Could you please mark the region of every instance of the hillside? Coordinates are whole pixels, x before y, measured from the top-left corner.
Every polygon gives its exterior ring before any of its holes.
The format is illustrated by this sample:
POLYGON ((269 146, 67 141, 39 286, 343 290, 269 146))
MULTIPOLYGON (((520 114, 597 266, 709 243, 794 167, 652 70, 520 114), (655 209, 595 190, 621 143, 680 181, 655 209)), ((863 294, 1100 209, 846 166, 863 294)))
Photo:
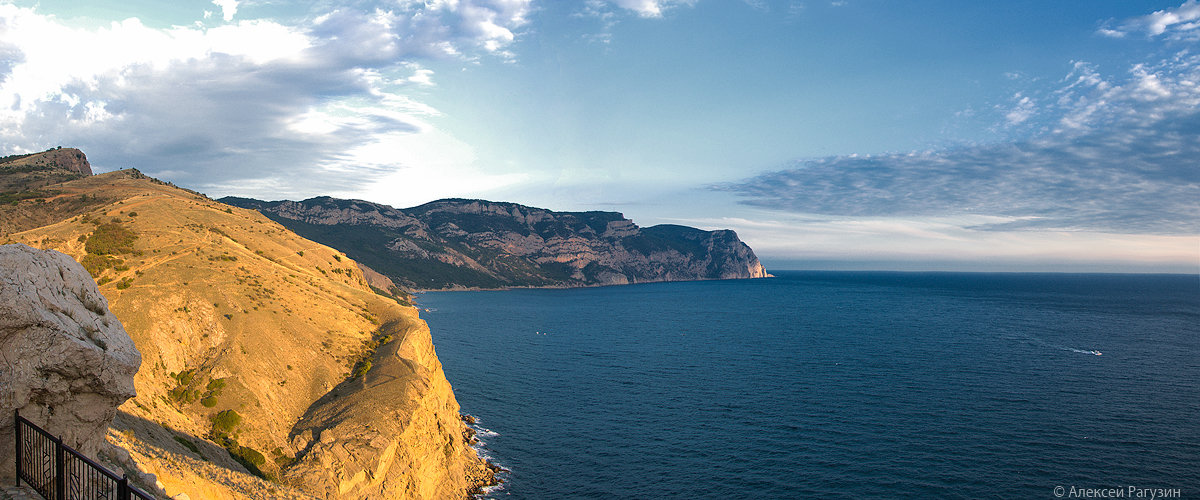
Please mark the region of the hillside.
MULTIPOLYGON (((427 327, 413 308, 371 290, 355 262, 338 251, 303 238, 254 211, 231 207, 128 170, 90 176, 76 175, 66 182, 37 186, 48 196, 0 205, 0 240, 59 250, 81 262, 96 279, 111 308, 143 355, 143 363, 134 380, 137 396, 122 406, 110 440, 121 445, 172 494, 185 491, 192 498, 359 497, 461 498, 491 475, 469 444, 469 431, 459 418, 459 408, 435 354, 427 327), (245 475, 246 470, 271 480, 267 483, 245 475)), ((26 190, 30 187, 12 180, 13 188, 26 190)))
POLYGON ((364 201, 322 197, 301 201, 264 201, 231 197, 220 200, 236 206, 255 209, 307 238, 333 245, 405 288, 415 290, 458 288, 481 288, 609 285, 643 282, 764 277, 766 272, 751 249, 737 238, 733 230, 707 231, 682 226, 666 225, 642 228, 615 212, 558 212, 511 203, 456 199, 441 200, 404 210, 364 201))

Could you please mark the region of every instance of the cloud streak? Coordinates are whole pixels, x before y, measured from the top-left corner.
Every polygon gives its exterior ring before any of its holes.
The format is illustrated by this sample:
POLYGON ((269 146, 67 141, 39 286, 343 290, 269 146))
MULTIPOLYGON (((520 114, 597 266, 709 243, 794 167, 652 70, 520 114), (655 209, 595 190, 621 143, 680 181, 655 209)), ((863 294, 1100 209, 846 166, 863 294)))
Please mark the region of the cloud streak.
POLYGON ((1117 38, 1122 38, 1133 33, 1143 33, 1151 37, 1164 36, 1169 39, 1194 41, 1200 39, 1200 3, 1196 0, 1189 0, 1177 8, 1160 10, 1145 16, 1138 17, 1124 21, 1115 28, 1100 28, 1099 33, 1106 36, 1117 38))
POLYGON ((35 10, 0 4, 0 83, 0 142, 8 154, 62 145, 83 147, 101 168, 134 167, 196 189, 236 189, 243 194, 268 196, 285 190, 290 196, 353 190, 398 171, 424 168, 426 157, 387 152, 426 137, 455 151, 425 151, 430 155, 471 158, 470 146, 446 138, 428 122, 438 111, 410 98, 415 88, 435 86, 435 74, 416 62, 428 58, 448 58, 470 61, 481 57, 512 58, 508 49, 527 22, 530 0, 470 0, 365 4, 325 12, 293 25, 265 19, 244 19, 236 1, 220 0, 224 22, 215 19, 163 29, 147 27, 134 17, 100 29, 74 28, 35 10))
POLYGON ((1185 51, 1156 63, 1134 65, 1121 78, 1105 79, 1090 65, 1077 62, 1061 87, 1036 104, 1027 96, 1016 97, 1017 105, 1006 117, 1011 126, 1037 117, 1049 131, 1029 140, 906 154, 851 155, 801 161, 788 168, 738 182, 711 186, 715 190, 736 193, 746 205, 798 213, 869 217, 935 217, 969 215, 1000 217, 1007 220, 973 225, 970 229, 1013 231, 1086 231, 1114 233, 1179 235, 1200 233, 1200 112, 1200 58, 1185 51))

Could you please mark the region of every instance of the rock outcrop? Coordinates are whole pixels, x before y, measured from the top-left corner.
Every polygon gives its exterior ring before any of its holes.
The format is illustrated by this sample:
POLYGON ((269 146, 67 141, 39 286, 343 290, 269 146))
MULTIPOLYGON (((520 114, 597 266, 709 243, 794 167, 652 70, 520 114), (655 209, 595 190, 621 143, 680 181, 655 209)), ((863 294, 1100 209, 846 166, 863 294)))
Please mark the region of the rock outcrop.
POLYGON ((491 474, 475 457, 475 451, 469 447, 456 400, 434 352, 428 327, 422 323, 406 325, 395 331, 396 339, 381 346, 371 360, 370 370, 362 376, 344 382, 310 408, 292 430, 293 445, 299 449, 296 465, 288 469, 286 478, 315 486, 328 498, 454 498, 490 479, 491 474))
POLYGON ((19 410, 22 416, 62 438, 67 444, 94 458, 120 405, 134 396, 134 376, 141 364, 141 355, 117 318, 109 312, 107 303, 89 274, 72 258, 56 251, 35 249, 21 244, 0 246, 0 430, 0 475, 11 475, 13 470, 13 409, 19 410))
POLYGON ((337 498, 416 498, 430 490, 440 498, 467 498, 470 491, 487 483, 487 464, 475 454, 427 335, 404 333, 427 328, 403 297, 371 290, 359 265, 343 253, 301 237, 254 211, 233 208, 129 170, 84 177, 51 186, 59 196, 42 203, 22 200, 14 213, 0 205, 0 224, 12 213, 43 217, 43 224, 6 235, 10 241, 62 251, 86 265, 144 359, 134 380, 137 396, 123 404, 110 430, 108 441, 130 452, 116 463, 132 463, 169 497, 184 494, 193 499, 324 497, 332 491, 337 498), (327 415, 318 409, 359 400, 341 416, 301 421, 307 415, 327 415), (337 450, 330 468, 296 473, 331 450, 337 450), (361 445, 363 428, 376 431, 368 445, 361 445), (431 446, 435 446, 443 459, 432 462, 431 446), (87 205, 72 205, 68 201, 87 197, 87 205), (364 479, 339 491, 361 474, 364 479))
POLYGON ((684 226, 664 225, 642 228, 615 212, 557 212, 510 203, 455 199, 441 200, 404 210, 364 201, 320 197, 298 202, 289 201, 267 202, 241 198, 224 198, 226 203, 257 210, 306 237, 336 247, 407 288, 418 290, 471 287, 482 288, 609 285, 659 281, 752 278, 768 276, 752 250, 731 230, 705 231, 684 226))
POLYGON ((22 155, 16 155, 0 158, 0 164, 7 168, 16 168, 23 167, 28 170, 62 170, 87 176, 94 174, 85 155, 81 150, 74 148, 63 148, 59 147, 42 152, 22 155))

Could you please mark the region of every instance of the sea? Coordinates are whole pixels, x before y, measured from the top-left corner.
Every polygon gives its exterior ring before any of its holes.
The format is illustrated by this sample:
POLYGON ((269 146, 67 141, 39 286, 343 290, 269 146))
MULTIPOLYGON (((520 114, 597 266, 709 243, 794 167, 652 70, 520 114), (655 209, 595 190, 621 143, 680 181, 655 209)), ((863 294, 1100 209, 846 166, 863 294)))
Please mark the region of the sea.
POLYGON ((502 485, 486 492, 493 498, 1200 498, 1200 275, 828 272, 777 272, 775 278, 645 284, 592 288, 422 293, 416 298, 462 410, 476 418, 480 453, 505 469, 502 485))

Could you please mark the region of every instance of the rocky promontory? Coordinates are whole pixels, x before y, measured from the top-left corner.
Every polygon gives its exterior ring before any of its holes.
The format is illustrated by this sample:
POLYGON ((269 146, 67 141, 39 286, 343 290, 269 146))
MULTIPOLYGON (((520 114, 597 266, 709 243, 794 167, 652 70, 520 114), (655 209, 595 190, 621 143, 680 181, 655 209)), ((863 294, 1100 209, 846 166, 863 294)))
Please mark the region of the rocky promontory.
POLYGON ((547 287, 626 284, 643 282, 766 277, 766 271, 751 249, 730 230, 706 231, 685 226, 663 225, 642 228, 616 211, 560 212, 510 203, 448 198, 404 210, 365 201, 321 197, 300 201, 264 201, 229 197, 220 201, 241 207, 255 209, 309 239, 334 246, 403 287, 414 290, 464 288, 547 287))
POLYGON ((135 395, 134 377, 141 364, 141 355, 119 321, 108 309, 107 301, 83 266, 65 254, 15 244, 0 246, 0 429, 0 476, 11 477, 13 469, 13 409, 19 410, 22 416, 62 438, 64 442, 91 457, 95 457, 119 406, 135 395))

